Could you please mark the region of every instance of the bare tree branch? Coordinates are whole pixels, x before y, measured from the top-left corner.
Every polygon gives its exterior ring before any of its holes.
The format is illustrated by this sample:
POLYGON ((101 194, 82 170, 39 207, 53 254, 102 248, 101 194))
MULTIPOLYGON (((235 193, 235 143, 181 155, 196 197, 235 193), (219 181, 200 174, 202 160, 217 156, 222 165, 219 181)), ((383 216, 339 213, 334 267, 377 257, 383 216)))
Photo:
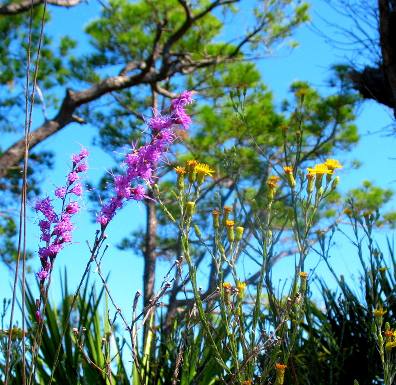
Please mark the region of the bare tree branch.
MULTIPOLYGON (((36 7, 42 4, 44 4, 44 0, 26 0, 21 2, 15 2, 7 4, 0 5, 0 15, 14 15, 22 13, 28 10, 32 7, 36 7)), ((55 5, 56 6, 69 8, 78 5, 82 0, 47 0, 47 4, 55 5)))

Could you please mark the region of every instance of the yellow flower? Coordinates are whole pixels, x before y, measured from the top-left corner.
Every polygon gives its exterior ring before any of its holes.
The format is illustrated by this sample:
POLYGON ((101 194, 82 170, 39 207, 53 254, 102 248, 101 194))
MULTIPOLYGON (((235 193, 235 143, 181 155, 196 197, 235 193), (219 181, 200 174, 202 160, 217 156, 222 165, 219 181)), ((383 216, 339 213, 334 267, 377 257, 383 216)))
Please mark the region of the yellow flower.
POLYGON ((385 315, 387 311, 385 310, 381 307, 376 309, 375 309, 373 313, 375 317, 379 318, 384 316, 385 315))
POLYGON ((190 170, 195 168, 195 167, 198 163, 198 161, 194 160, 188 160, 186 163, 188 169, 190 170))
POLYGON ((233 220, 226 220, 225 225, 228 227, 233 227, 235 223, 233 220))
POLYGON ((283 168, 286 175, 286 178, 289 184, 289 185, 293 190, 296 185, 296 182, 294 178, 293 172, 293 168, 290 166, 284 166, 283 168))
POLYGON ((178 166, 174 168, 175 172, 179 175, 185 175, 187 171, 186 171, 185 167, 178 166))
POLYGON ((326 174, 330 175, 333 174, 333 170, 329 168, 328 167, 326 164, 322 163, 321 164, 317 164, 312 168, 307 168, 309 174, 314 175, 322 175, 322 176, 326 174))
POLYGON ((274 189, 278 187, 278 183, 280 179, 280 177, 272 175, 273 176, 269 176, 267 180, 267 185, 270 189, 274 189))
POLYGON ((340 162, 338 160, 334 159, 326 159, 325 165, 326 165, 328 169, 332 170, 332 171, 336 169, 342 168, 342 166, 340 162))
POLYGON ((237 281, 236 288, 237 286, 238 291, 244 292, 242 291, 244 291, 246 287, 246 283, 245 282, 237 281))
POLYGON ((224 212, 228 213, 232 211, 234 209, 230 206, 224 206, 224 212))
POLYGON ((293 172, 293 168, 290 166, 284 166, 283 168, 285 173, 288 174, 292 174, 293 172))
POLYGON ((230 282, 224 282, 223 285, 223 289, 227 291, 231 291, 232 290, 232 286, 230 282))
POLYGON ((307 272, 303 272, 303 271, 299 273, 299 276, 304 279, 306 279, 308 277, 308 273, 307 272))
POLYGON ((244 227, 240 226, 237 226, 235 230, 236 230, 236 239, 237 241, 241 241, 243 236, 244 231, 244 227))
POLYGON ((201 174, 207 176, 213 176, 214 170, 211 169, 208 164, 202 163, 198 163, 195 167, 195 172, 196 170, 197 174, 201 174))
POLYGON ((275 385, 283 385, 284 381, 284 376, 287 366, 283 364, 278 363, 275 365, 276 371, 276 376, 275 385))
POLYGON ((194 170, 197 176, 197 182, 200 184, 202 184, 206 176, 208 176, 212 177, 214 172, 207 164, 203 163, 198 163, 194 168, 194 170))

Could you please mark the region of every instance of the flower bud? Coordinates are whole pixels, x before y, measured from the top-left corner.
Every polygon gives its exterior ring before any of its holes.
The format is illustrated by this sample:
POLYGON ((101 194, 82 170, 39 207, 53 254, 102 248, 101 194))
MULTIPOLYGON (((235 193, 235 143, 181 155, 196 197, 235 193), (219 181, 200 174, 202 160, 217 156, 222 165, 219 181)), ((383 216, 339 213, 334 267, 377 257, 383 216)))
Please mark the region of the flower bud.
POLYGON ((334 191, 337 187, 339 183, 340 179, 339 176, 336 176, 333 181, 331 185, 331 191, 334 191))
POLYGON ((186 203, 186 214, 188 218, 191 218, 195 211, 195 202, 190 201, 186 203))
POLYGON ((236 236, 236 241, 238 242, 242 240, 243 234, 244 232, 244 228, 240 226, 238 226, 235 228, 236 236))
POLYGON ((219 210, 215 209, 212 211, 213 223, 214 228, 218 229, 220 227, 219 218, 220 213, 219 210))
POLYGON ((225 226, 226 224, 227 232, 227 236, 229 243, 234 242, 235 238, 234 227, 234 221, 230 220, 227 220, 225 226))

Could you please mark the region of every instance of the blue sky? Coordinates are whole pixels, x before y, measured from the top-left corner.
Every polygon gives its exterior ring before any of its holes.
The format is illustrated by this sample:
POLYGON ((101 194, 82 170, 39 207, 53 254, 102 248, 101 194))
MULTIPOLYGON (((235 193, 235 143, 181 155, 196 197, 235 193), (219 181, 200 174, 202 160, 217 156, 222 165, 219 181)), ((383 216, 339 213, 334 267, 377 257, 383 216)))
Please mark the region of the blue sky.
MULTIPOLYGON (((351 152, 338 155, 339 160, 348 165, 355 158, 362 162, 361 168, 357 170, 347 166, 341 172, 341 187, 343 191, 359 186, 363 180, 371 180, 382 187, 395 188, 395 160, 396 136, 389 136, 389 126, 392 122, 392 116, 389 110, 373 102, 366 102, 360 107, 357 122, 361 136, 361 141, 351 152)), ((281 47, 270 57, 259 62, 259 67, 268 86, 274 93, 275 102, 279 103, 286 97, 290 84, 297 79, 307 81, 324 93, 329 92, 326 83, 331 74, 330 66, 336 62, 341 62, 343 53, 336 50, 308 26, 304 26, 297 31, 294 37, 301 45, 291 52, 281 47)), ((143 269, 143 259, 128 252, 119 251, 115 246, 125 234, 124 229, 128 227, 128 232, 136 226, 144 226, 145 209, 142 205, 131 203, 117 215, 108 232, 110 247, 104 259, 103 271, 111 271, 110 285, 119 305, 124 309, 130 308, 135 292, 141 288, 141 273, 143 269)), ((91 153, 90 160, 89 180, 96 180, 113 165, 113 158, 92 144, 92 139, 96 132, 96 128, 88 124, 83 126, 72 124, 40 145, 39 150, 55 150, 56 160, 54 170, 49 171, 45 178, 44 186, 49 190, 62 183, 70 165, 70 154, 79 150, 80 144, 88 147, 91 153)), ((91 221, 87 211, 89 207, 87 201, 85 208, 79 216, 73 244, 60 254, 56 262, 58 270, 67 265, 72 288, 76 286, 89 256, 85 240, 92 241, 96 227, 91 221)), ((84 26, 98 14, 99 4, 95 2, 89 2, 67 10, 52 8, 53 19, 46 27, 45 32, 58 37, 64 34, 68 34, 82 42, 81 51, 88 48, 87 42, 81 32, 84 26)), ((356 261, 344 259, 352 249, 340 238, 334 252, 334 264, 337 270, 346 274, 356 274, 356 261)), ((315 0, 312 6, 312 21, 324 32, 332 33, 317 15, 325 15, 333 21, 337 21, 337 16, 331 12, 324 2, 315 0)), ((37 227, 37 216, 29 212, 29 248, 34 251, 38 248, 39 235, 37 227)), ((0 265, 0 281, 3 295, 9 296, 9 283, 12 277, 4 267, 0 265)), ((285 260, 278 264, 276 271, 279 277, 286 277, 292 265, 291 260, 285 260)), ((55 302, 59 294, 59 283, 56 271, 50 294, 51 300, 55 302)), ((159 277, 168 269, 168 262, 159 262, 159 277)), ((41 123, 43 117, 38 113, 34 115, 33 128, 41 123)), ((317 273, 328 274, 322 264, 317 273)), ((314 257, 311 262, 312 267, 318 262, 314 257)), ((394 200, 390 206, 396 209, 394 200)), ((235 23, 235 28, 244 27, 235 23)), ((8 136, 6 141, 14 139, 8 136)))

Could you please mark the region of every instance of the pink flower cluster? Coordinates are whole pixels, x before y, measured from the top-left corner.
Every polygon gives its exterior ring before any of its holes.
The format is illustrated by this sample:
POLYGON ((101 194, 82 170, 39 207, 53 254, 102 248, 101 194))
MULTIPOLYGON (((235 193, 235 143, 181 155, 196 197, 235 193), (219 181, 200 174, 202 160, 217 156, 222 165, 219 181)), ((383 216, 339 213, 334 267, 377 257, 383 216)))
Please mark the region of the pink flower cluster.
POLYGON ((46 244, 38 250, 41 263, 41 270, 36 274, 42 285, 50 273, 54 259, 64 246, 72 241, 72 235, 73 225, 71 221, 73 215, 79 211, 79 203, 72 198, 82 196, 82 187, 79 174, 87 170, 88 167, 86 161, 89 152, 83 148, 80 153, 72 155, 72 169, 68 175, 66 185, 56 188, 55 195, 61 202, 62 207, 59 214, 56 214, 52 200, 48 196, 35 202, 35 211, 42 214, 44 218, 38 222, 41 232, 41 240, 46 244))
POLYGON ((126 200, 135 200, 139 201, 146 198, 146 190, 145 185, 154 183, 154 174, 159 161, 175 138, 174 129, 181 124, 185 130, 191 125, 191 119, 185 110, 185 106, 192 103, 192 92, 186 90, 177 98, 171 101, 170 115, 163 115, 154 110, 154 116, 146 123, 151 131, 151 139, 149 143, 137 149, 134 148, 131 152, 126 155, 124 162, 126 166, 125 172, 121 175, 115 175, 113 180, 114 184, 114 196, 102 208, 96 219, 103 228, 111 221, 117 210, 121 208, 126 200))

